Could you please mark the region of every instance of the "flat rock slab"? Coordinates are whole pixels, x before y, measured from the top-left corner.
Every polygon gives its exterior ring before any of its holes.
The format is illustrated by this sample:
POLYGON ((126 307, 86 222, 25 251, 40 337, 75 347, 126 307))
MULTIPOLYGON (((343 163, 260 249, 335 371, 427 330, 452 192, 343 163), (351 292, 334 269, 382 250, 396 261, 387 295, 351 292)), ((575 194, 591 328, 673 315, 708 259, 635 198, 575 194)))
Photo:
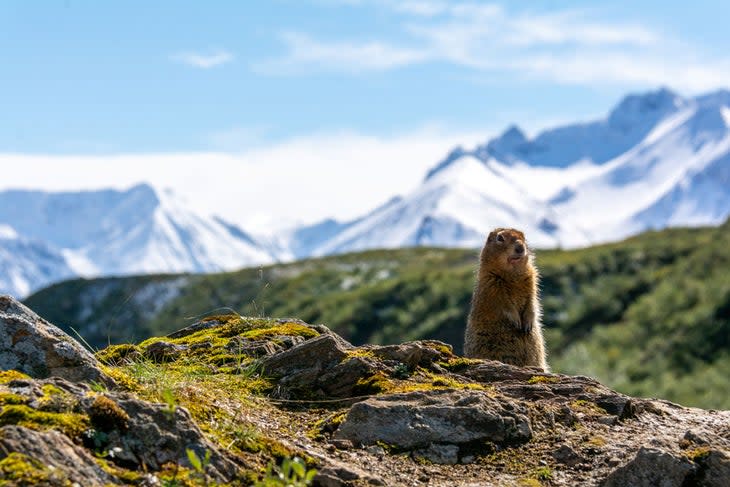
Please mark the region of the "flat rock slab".
POLYGON ((57 327, 44 320, 31 310, 10 296, 2 295, 0 299, 0 370, 17 370, 35 378, 46 378, 52 376, 62 377, 70 381, 95 381, 112 385, 113 381, 102 373, 97 360, 77 342, 57 327))
POLYGON ((345 419, 334 434, 335 439, 349 440, 358 444, 373 444, 379 442, 406 450, 429 447, 432 443, 447 444, 466 444, 477 441, 489 441, 497 443, 522 443, 528 441, 532 435, 530 424, 524 409, 516 403, 505 399, 498 400, 481 391, 467 390, 435 390, 426 392, 415 392, 374 397, 352 406, 345 419))

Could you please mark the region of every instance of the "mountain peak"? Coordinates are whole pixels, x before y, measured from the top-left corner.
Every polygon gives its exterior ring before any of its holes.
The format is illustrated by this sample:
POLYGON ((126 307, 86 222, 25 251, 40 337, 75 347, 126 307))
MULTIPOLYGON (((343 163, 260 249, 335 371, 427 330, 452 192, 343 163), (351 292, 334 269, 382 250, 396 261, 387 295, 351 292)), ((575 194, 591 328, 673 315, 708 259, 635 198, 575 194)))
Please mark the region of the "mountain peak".
POLYGON ((424 180, 429 180, 433 176, 440 171, 465 155, 470 154, 470 152, 466 151, 460 144, 451 150, 445 158, 428 171, 424 180))
POLYGON ((514 153, 519 152, 522 147, 528 142, 526 135, 518 126, 513 124, 506 129, 500 136, 488 142, 485 149, 481 146, 477 151, 481 159, 485 159, 490 155, 501 161, 508 162, 513 162, 514 158, 514 153))
POLYGON ((721 89, 699 96, 694 99, 700 107, 713 106, 723 106, 730 107, 730 90, 724 89, 721 89))
POLYGON ((609 115, 608 120, 609 125, 627 130, 649 119, 651 122, 655 122, 684 105, 687 101, 676 93, 665 87, 656 90, 638 94, 631 94, 624 97, 609 115))

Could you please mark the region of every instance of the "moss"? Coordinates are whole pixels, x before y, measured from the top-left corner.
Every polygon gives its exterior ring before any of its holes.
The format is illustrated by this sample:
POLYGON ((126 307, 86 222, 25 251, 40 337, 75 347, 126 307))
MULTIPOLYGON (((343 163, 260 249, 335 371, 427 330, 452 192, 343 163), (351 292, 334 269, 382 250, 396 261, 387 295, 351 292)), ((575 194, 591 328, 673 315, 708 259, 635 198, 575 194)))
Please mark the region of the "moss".
POLYGON ((343 362, 351 358, 366 358, 375 359, 377 358, 373 351, 367 348, 361 347, 356 348, 352 349, 346 351, 346 356, 343 360, 343 362))
POLYGON ((570 405, 571 409, 580 412, 591 415, 608 415, 607 411, 596 404, 590 401, 580 399, 573 401, 570 405))
POLYGON ((0 485, 27 486, 43 485, 52 486, 72 486, 71 482, 58 469, 54 469, 45 465, 41 462, 24 454, 13 452, 0 461, 0 485))
POLYGON ((467 358, 463 357, 455 357, 450 359, 447 361, 439 362, 438 364, 447 370, 451 372, 459 372, 464 370, 468 368, 469 366, 477 364, 482 362, 480 360, 467 358))
POLYGON ((114 401, 105 395, 97 395, 89 410, 89 415, 92 425, 96 428, 102 431, 110 431, 114 429, 122 430, 126 430, 128 426, 129 415, 114 401))
POLYGON ((421 342, 425 345, 438 351, 439 353, 448 357, 455 357, 452 347, 443 343, 432 340, 424 340, 421 342))
POLYGON ((160 480, 162 486, 189 487, 197 487, 205 484, 201 482, 198 474, 193 470, 174 463, 167 463, 162 466, 162 469, 155 474, 160 480))
POLYGON ((16 380, 26 380, 31 378, 23 373, 16 370, 4 370, 0 372, 0 384, 5 384, 11 381, 16 380))
POLYGON ((376 394, 393 389, 393 382, 381 371, 379 371, 368 377, 359 379, 353 390, 355 395, 363 395, 376 394))
POLYGON ((6 392, 0 392, 0 405, 13 405, 26 404, 30 401, 27 397, 17 394, 6 392))
POLYGON ((257 340, 269 337, 285 335, 286 336, 301 336, 307 338, 313 338, 320 335, 317 331, 308 326, 297 323, 290 322, 268 328, 252 329, 241 334, 242 337, 254 340, 257 340))
POLYGON ((78 403, 76 397, 52 384, 44 384, 41 389, 43 393, 43 396, 37 400, 36 408, 40 411, 45 411, 57 413, 65 413, 73 411, 78 403))
POLYGON ((597 436, 592 436, 586 441, 586 445, 591 447, 598 448, 604 447, 607 443, 607 442, 604 437, 599 436, 595 435, 597 436))
POLYGON ((137 346, 130 344, 121 344, 119 345, 112 345, 101 350, 95 353, 96 358, 102 363, 110 365, 116 365, 121 363, 126 359, 133 357, 141 353, 139 348, 137 346))
POLYGON ((533 376, 526 382, 529 384, 552 383, 557 383, 561 382, 559 377, 544 376, 533 376))
POLYGON ((524 478, 518 480, 518 484, 516 484, 520 487, 541 487, 541 485, 540 481, 534 478, 524 478))
POLYGON ((706 446, 703 446, 685 451, 684 453, 690 460, 695 461, 700 461, 707 457, 711 451, 710 447, 706 446))
POLYGON ((100 368, 106 375, 114 380, 118 387, 131 392, 139 392, 141 388, 140 384, 122 368, 113 367, 102 364, 100 368))
POLYGON ((127 484, 136 485, 140 483, 144 478, 144 473, 123 468, 103 458, 96 457, 95 459, 98 465, 107 473, 121 480, 127 484))
POLYGON ((549 467, 545 466, 537 469, 534 473, 534 477, 539 480, 542 481, 547 481, 552 479, 553 475, 552 471, 549 467))
POLYGON ((316 422, 312 428, 307 432, 307 436, 313 439, 321 439, 325 433, 332 433, 339 428, 340 424, 345 420, 348 411, 344 411, 332 414, 316 422))
POLYGON ((71 438, 79 438, 89 427, 89 418, 85 415, 74 413, 55 413, 35 410, 25 405, 5 405, 0 413, 0 425, 18 425, 38 430, 45 430, 54 429, 62 432, 71 438))

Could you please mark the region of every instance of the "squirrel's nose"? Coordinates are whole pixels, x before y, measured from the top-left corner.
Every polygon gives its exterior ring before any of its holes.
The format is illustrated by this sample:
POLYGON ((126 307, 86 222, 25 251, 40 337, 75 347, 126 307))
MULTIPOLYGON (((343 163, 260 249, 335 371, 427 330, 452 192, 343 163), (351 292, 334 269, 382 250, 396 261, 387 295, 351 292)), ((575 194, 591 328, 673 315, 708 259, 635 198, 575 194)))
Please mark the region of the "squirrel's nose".
POLYGON ((524 247, 523 245, 518 243, 519 244, 516 244, 514 249, 516 253, 521 254, 524 252, 524 247))

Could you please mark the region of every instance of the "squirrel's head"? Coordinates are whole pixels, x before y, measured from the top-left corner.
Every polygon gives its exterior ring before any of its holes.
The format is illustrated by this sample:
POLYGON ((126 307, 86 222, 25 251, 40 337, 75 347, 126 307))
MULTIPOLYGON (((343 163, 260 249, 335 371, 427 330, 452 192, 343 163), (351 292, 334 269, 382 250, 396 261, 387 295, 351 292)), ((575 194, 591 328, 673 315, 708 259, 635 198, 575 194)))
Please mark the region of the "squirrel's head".
POLYGON ((525 270, 530 262, 531 255, 528 248, 523 232, 512 228, 496 228, 489 234, 486 242, 481 254, 481 258, 483 262, 487 261, 492 264, 505 271, 520 271, 525 270))

